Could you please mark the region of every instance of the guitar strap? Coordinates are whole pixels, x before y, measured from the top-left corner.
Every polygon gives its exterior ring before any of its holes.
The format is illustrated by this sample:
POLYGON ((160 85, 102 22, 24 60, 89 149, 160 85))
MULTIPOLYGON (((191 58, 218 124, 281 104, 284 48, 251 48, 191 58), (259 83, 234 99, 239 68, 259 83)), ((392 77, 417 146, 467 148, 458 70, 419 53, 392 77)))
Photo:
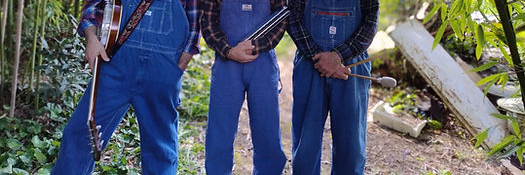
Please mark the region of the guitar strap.
POLYGON ((128 38, 134 30, 142 18, 153 2, 155 0, 142 0, 141 2, 134 11, 131 16, 126 23, 116 42, 111 50, 111 54, 110 52, 109 55, 111 58, 120 48, 123 44, 128 38))

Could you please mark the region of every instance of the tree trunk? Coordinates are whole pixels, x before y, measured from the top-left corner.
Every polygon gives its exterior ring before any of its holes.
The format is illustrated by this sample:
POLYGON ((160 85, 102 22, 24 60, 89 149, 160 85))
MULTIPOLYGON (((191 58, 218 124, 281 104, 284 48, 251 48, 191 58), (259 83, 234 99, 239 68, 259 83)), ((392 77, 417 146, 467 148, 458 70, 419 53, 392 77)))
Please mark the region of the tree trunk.
POLYGON ((20 59, 20 54, 21 38, 22 30, 23 14, 24 0, 18 0, 18 14, 17 21, 16 38, 15 49, 15 53, 14 57, 15 61, 13 69, 13 75, 11 93, 11 97, 10 110, 9 117, 14 117, 16 99, 17 83, 17 77, 20 59))
POLYGON ((505 35, 514 65, 514 72, 517 74, 519 83, 521 88, 521 95, 524 106, 525 104, 525 77, 524 70, 521 64, 521 61, 516 42, 516 36, 509 12, 508 6, 507 4, 507 0, 495 0, 495 4, 498 12, 505 35))
POLYGON ((0 23, 0 92, 3 92, 4 84, 6 78, 4 72, 5 72, 7 68, 6 64, 7 66, 5 55, 4 39, 5 37, 6 24, 8 11, 8 1, 10 0, 3 0, 2 7, 2 17, 0 23))

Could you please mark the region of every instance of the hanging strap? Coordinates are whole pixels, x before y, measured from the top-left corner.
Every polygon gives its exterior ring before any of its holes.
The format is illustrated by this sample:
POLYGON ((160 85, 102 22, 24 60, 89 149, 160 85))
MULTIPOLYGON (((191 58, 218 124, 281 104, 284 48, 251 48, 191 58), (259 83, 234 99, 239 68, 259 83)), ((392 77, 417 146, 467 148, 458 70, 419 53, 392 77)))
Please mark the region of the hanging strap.
POLYGON ((142 0, 126 23, 125 27, 124 27, 111 51, 110 56, 113 56, 120 48, 123 44, 128 38, 134 30, 142 18, 153 2, 155 0, 142 0))

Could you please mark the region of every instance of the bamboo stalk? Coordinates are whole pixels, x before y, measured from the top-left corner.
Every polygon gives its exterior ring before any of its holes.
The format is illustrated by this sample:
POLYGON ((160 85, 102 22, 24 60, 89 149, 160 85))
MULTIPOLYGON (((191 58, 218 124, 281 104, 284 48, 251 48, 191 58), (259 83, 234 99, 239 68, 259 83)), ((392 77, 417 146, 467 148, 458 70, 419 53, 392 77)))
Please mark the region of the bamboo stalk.
MULTIPOLYGON (((5 42, 4 47, 5 45, 5 54, 7 58, 7 55, 12 55, 13 37, 12 38, 14 31, 14 7, 14 0, 8 0, 8 11, 7 16, 6 27, 5 34, 6 32, 5 42)), ((7 70, 4 72, 7 73, 7 70)))
MULTIPOLYGON (((36 85, 35 90, 36 94, 35 99, 35 105, 34 107, 36 112, 40 111, 39 110, 40 92, 39 93, 40 83, 40 78, 41 72, 39 68, 36 72, 37 72, 36 79, 36 85)), ((42 38, 45 31, 46 19, 45 12, 47 4, 47 0, 43 0, 41 10, 41 16, 42 18, 40 27, 40 33, 42 36, 42 38)), ((41 65, 43 60, 43 55, 39 53, 37 67, 41 65)), ((42 44, 41 43, 40 50, 43 50, 44 48, 42 44)))
POLYGON ((37 42, 38 31, 38 27, 40 22, 40 0, 35 0, 36 2, 34 20, 34 26, 33 39, 31 55, 30 61, 31 63, 30 70, 29 83, 29 87, 32 92, 34 92, 34 86, 33 79, 35 72, 35 66, 37 42))
POLYGON ((8 13, 8 1, 10 0, 3 0, 2 7, 3 15, 2 13, 2 18, 0 22, 0 27, 1 31, 0 38, 0 92, 4 92, 3 91, 5 84, 7 78, 6 77, 5 72, 7 68, 7 60, 5 54, 5 46, 4 42, 6 30, 6 25, 8 13))
POLYGON ((23 12, 24 0, 18 0, 18 10, 17 25, 16 34, 15 53, 14 57, 15 59, 15 63, 13 69, 13 76, 11 92, 11 99, 9 117, 14 117, 14 114, 16 106, 16 101, 17 81, 17 77, 20 59, 20 55, 21 37, 22 32, 23 12))
POLYGON ((79 1, 81 0, 74 0, 74 17, 79 17, 79 10, 80 2, 79 1))
POLYGON ((514 65, 514 72, 517 74, 519 83, 521 88, 521 96, 524 106, 525 104, 525 76, 523 67, 521 65, 521 61, 516 42, 516 36, 509 12, 507 4, 507 0, 495 0, 495 4, 498 12, 505 35, 509 49, 511 53, 511 57, 513 61, 514 65))

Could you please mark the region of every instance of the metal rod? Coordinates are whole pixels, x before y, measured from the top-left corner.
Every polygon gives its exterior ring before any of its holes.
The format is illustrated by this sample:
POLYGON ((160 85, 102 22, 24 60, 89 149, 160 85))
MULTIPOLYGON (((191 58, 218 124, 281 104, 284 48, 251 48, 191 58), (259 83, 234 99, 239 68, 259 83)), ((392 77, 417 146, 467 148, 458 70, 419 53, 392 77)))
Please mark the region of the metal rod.
POLYGON ((348 74, 349 76, 353 76, 354 77, 366 79, 378 82, 380 81, 376 78, 371 77, 367 76, 360 75, 356 74, 348 74))

